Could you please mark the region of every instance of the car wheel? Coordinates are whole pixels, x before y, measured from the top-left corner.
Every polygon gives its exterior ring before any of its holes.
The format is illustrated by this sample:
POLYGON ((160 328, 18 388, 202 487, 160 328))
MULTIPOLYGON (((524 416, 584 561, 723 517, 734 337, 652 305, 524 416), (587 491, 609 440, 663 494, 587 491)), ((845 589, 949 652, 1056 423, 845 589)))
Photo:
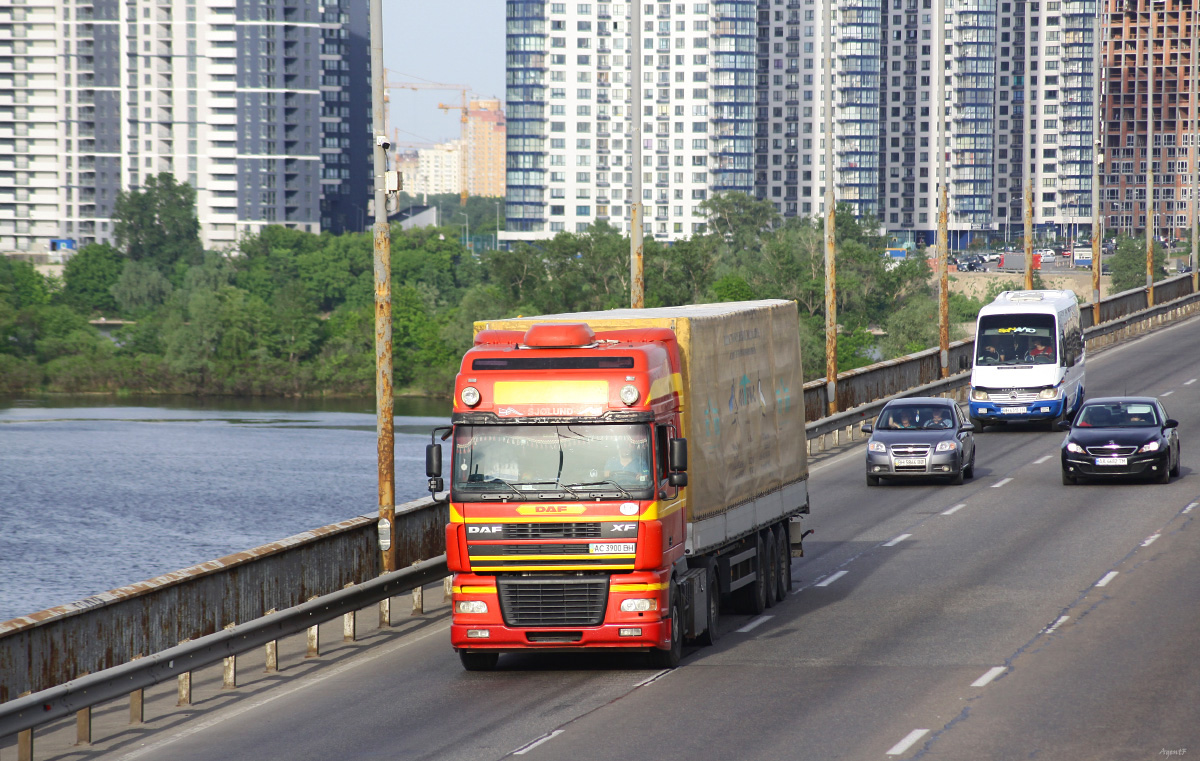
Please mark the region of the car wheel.
POLYGON ((1065 469, 1062 473, 1062 485, 1075 485, 1078 483, 1077 479, 1073 477, 1068 475, 1065 469))
POLYGON ((880 483, 880 477, 867 474, 866 477, 866 483, 868 487, 877 487, 880 483))
POLYGON ((964 472, 965 468, 960 468, 955 475, 951 476, 950 481, 951 485, 962 485, 964 482, 964 472))
POLYGON ((499 654, 495 652, 484 652, 460 650, 459 653, 460 660, 465 670, 472 671, 489 671, 494 670, 498 662, 499 654))
POLYGON ((1174 465, 1169 472, 1170 477, 1180 477, 1181 455, 1181 448, 1176 450, 1176 460, 1174 465))
POLYGON ((1169 451, 1167 456, 1163 462, 1161 467, 1154 479, 1156 483, 1163 484, 1168 484, 1171 478, 1170 465, 1170 455, 1169 451))
POLYGON ((973 449, 971 460, 967 467, 963 469, 964 471, 963 475, 967 478, 974 478, 976 452, 973 449))

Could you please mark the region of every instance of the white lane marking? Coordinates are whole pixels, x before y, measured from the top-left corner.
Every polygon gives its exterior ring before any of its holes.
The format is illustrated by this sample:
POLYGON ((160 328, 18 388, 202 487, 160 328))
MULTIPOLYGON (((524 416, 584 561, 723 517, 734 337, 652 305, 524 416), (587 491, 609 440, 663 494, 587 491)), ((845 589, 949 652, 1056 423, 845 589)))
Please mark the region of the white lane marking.
POLYGON ((985 686, 1007 670, 1007 667, 1003 666, 997 666, 989 670, 971 684, 972 687, 981 687, 985 686))
POLYGON ((672 672, 670 671, 672 670, 664 669, 637 683, 633 687, 636 689, 647 685, 672 672))
POLYGON ((849 572, 842 570, 831 575, 815 585, 819 587, 826 587, 847 574, 849 572))
POLYGON ((993 484, 991 488, 998 488, 1003 486, 1012 481, 1014 479, 1011 477, 1007 477, 994 484, 993 484))
POLYGON ((1183 385, 1188 386, 1193 384, 1197 381, 1196 377, 1185 382, 1183 385))
POLYGON ((119 757, 118 761, 127 761, 158 750, 224 722, 229 719, 243 716, 248 712, 280 699, 314 686, 331 678, 421 641, 436 634, 443 634, 449 630, 449 621, 444 625, 435 627, 421 635, 410 640, 401 641, 390 647, 381 648, 369 655, 346 663, 320 675, 310 678, 301 676, 302 682, 288 689, 283 689, 248 705, 236 707, 228 712, 189 726, 173 736, 137 749, 123 756, 119 757))
POLYGON ((1051 459, 1054 455, 1046 455, 1034 461, 1033 464, 1038 465, 1036 464, 1041 464, 1051 459))
POLYGON ((1162 397, 1171 396, 1174 392, 1174 390, 1169 390, 1159 395, 1162 397))
POLYGON ((556 736, 565 732, 565 730, 559 729, 551 732, 512 752, 512 755, 522 755, 526 753, 556 736))
POLYGON ((742 627, 736 630, 737 632, 744 633, 749 632, 773 618, 773 615, 762 615, 747 623, 742 627))
POLYGON ((1102 579, 1095 584, 1096 587, 1104 587, 1119 574, 1115 571, 1111 571, 1102 578, 1102 579))
POLYGON ((1064 615, 1057 619, 1054 623, 1042 630, 1042 634, 1051 634, 1071 617, 1064 615))
POLYGON ((925 729, 915 729, 899 742, 886 752, 886 755, 898 756, 904 753, 909 749, 926 734, 931 730, 925 729))
POLYGON ((959 503, 944 511, 940 514, 945 516, 952 515, 966 506, 966 503, 959 503))
POLYGON ((891 547, 896 545, 902 541, 912 536, 908 533, 899 535, 881 546, 887 547, 891 547))
POLYGON ((1147 547, 1159 538, 1162 534, 1154 534, 1146 539, 1141 545, 1143 547, 1147 547))
POLYGON ((853 455, 862 456, 862 452, 858 450, 859 446, 865 445, 866 439, 855 443, 845 445, 851 447, 850 451, 836 455, 830 459, 820 463, 809 469, 810 475, 832 465, 837 464, 842 460, 847 458, 853 455))
POLYGON ((1188 505, 1182 512, 1184 514, 1190 513, 1199 503, 1197 502, 1193 502, 1188 505))

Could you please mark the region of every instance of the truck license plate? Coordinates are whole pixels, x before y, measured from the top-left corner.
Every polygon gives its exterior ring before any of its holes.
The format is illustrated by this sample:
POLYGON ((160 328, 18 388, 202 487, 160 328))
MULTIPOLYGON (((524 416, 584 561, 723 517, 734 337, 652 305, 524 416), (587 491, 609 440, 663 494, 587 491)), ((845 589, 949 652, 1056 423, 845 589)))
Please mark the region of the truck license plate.
POLYGON ((1127 458, 1123 457, 1097 457, 1095 461, 1096 465, 1101 466, 1124 466, 1128 464, 1127 458))
POLYGON ((636 544, 628 541, 623 543, 596 543, 590 544, 589 548, 590 554, 633 554, 636 550, 636 544))
POLYGON ((894 465, 902 467, 907 466, 911 467, 916 466, 926 466, 926 458, 897 458, 894 465))
POLYGON ((1001 410, 1002 414, 1023 414, 1027 411, 1025 407, 1002 407, 1001 410))

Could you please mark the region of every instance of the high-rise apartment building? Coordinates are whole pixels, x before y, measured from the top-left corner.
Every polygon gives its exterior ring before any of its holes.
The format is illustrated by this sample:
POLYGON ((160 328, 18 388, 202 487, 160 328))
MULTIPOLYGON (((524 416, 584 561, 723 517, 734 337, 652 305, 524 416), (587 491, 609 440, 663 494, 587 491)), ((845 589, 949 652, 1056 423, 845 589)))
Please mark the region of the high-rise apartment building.
POLYGON ((371 191, 370 91, 368 85, 368 4, 363 0, 219 0, 91 1, 65 4, 52 0, 28 0, 0 16, 0 249, 44 251, 50 239, 73 238, 81 244, 112 239, 112 210, 118 191, 138 188, 146 176, 166 172, 195 187, 202 237, 208 248, 223 248, 266 224, 282 224, 312 231, 362 228, 371 191))
POLYGON ((1187 237, 1197 191, 1191 174, 1194 152, 1200 141, 1193 119, 1200 105, 1196 93, 1199 78, 1194 41, 1200 33, 1200 3, 1195 0, 1107 0, 1104 55, 1106 94, 1103 104, 1105 142, 1102 174, 1103 212, 1108 228, 1131 234, 1143 234, 1147 224, 1147 189, 1151 194, 1154 233, 1159 236, 1187 237))
POLYGON ((500 99, 470 100, 466 125, 466 176, 467 190, 470 195, 489 197, 502 197, 505 193, 505 164, 506 134, 504 113, 500 99))
POLYGON ((705 220, 698 207, 712 192, 726 190, 754 193, 756 37, 756 0, 642 3, 641 49, 632 49, 632 9, 628 3, 548 2, 541 0, 511 0, 508 4, 507 55, 508 82, 506 240, 525 240, 549 237, 560 231, 580 232, 599 219, 628 230, 634 171, 642 172, 645 233, 664 240, 682 238, 701 230, 705 220), (633 131, 641 123, 642 167, 631 166, 633 131), (631 55, 642 56, 642 83, 630 82, 631 55), (642 88, 642 114, 632 114, 632 87, 642 88))
POLYGON ((419 149, 418 154, 416 177, 411 192, 423 194, 437 194, 460 193, 462 185, 462 144, 458 139, 431 147, 419 149))

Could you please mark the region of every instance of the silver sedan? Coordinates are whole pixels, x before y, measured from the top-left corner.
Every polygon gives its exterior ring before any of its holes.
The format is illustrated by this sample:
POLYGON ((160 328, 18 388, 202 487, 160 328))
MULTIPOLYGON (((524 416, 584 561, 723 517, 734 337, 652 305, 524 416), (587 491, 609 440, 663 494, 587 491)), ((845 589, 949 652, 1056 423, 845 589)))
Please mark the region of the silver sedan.
POLYGON ((973 433, 974 428, 953 400, 934 397, 912 397, 892 401, 885 405, 874 424, 864 423, 862 431, 871 435, 867 445, 866 466, 866 481, 868 486, 878 486, 881 478, 946 477, 954 484, 962 484, 965 478, 973 478, 976 452, 973 433))

